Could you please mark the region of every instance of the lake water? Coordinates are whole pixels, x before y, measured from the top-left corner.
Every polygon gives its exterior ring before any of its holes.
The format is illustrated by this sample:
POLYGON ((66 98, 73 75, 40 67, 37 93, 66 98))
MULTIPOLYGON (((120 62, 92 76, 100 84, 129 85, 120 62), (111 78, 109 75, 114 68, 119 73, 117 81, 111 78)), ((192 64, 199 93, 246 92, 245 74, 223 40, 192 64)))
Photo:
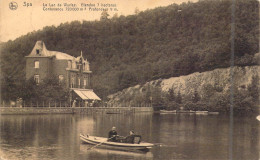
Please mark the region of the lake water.
POLYGON ((259 160, 260 145, 259 141, 260 135, 260 122, 256 120, 255 116, 245 117, 234 117, 233 130, 233 144, 230 148, 230 129, 229 116, 225 115, 203 115, 181 114, 138 113, 133 114, 104 114, 82 115, 73 115, 69 114, 59 115, 0 115, 0 159, 24 159, 29 160, 46 159, 81 160, 91 159, 95 160, 106 159, 120 160, 125 159, 174 159, 178 160, 181 159, 204 159, 216 160, 229 159, 230 151, 232 150, 233 159, 254 160, 259 160), (156 144, 156 146, 146 153, 141 153, 117 151, 95 148, 91 150, 86 150, 91 146, 81 143, 79 136, 80 132, 98 136, 107 137, 108 133, 112 126, 116 126, 119 135, 127 135, 130 129, 143 136, 142 140, 156 144))

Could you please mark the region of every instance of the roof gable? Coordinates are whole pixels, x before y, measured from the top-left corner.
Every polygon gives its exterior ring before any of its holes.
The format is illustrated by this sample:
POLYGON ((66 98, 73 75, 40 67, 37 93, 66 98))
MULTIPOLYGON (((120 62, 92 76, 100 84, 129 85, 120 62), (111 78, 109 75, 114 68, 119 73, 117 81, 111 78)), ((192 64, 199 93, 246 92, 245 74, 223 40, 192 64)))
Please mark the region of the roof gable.
POLYGON ((71 60, 75 57, 69 55, 69 54, 64 53, 55 51, 51 51, 47 50, 47 49, 43 41, 37 41, 34 47, 31 52, 27 57, 33 57, 37 56, 42 57, 56 57, 56 59, 60 59, 71 60))

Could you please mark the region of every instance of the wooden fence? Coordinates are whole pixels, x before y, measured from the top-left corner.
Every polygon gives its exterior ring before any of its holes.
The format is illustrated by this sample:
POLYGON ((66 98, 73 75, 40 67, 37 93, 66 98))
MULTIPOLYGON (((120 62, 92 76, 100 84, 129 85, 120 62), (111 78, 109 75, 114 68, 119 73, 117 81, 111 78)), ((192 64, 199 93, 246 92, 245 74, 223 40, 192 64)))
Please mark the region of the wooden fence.
POLYGON ((67 101, 15 101, 17 102, 12 101, 8 102, 3 101, 0 106, 3 107, 71 107, 71 104, 67 101))
POLYGON ((109 107, 107 108, 116 107, 151 107, 153 106, 149 103, 110 103, 102 102, 91 103, 87 103, 83 101, 77 101, 74 106, 73 103, 74 102, 64 101, 57 101, 59 100, 53 101, 24 101, 21 100, 17 101, 11 101, 7 102, 3 101, 1 102, 0 107, 40 107, 49 107, 49 108, 53 107, 57 108, 62 107, 109 107))

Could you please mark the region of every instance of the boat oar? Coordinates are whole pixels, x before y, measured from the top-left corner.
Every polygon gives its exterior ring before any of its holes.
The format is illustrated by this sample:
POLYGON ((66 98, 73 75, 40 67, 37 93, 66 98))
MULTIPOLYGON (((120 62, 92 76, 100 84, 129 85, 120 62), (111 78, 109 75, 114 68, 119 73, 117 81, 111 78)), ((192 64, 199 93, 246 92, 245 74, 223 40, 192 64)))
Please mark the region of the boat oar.
POLYGON ((88 150, 90 150, 98 146, 99 146, 105 142, 106 142, 111 139, 115 137, 114 136, 110 138, 109 138, 105 141, 99 143, 87 149, 88 150))
POLYGON ((161 147, 165 145, 162 143, 153 143, 154 147, 155 146, 161 147))

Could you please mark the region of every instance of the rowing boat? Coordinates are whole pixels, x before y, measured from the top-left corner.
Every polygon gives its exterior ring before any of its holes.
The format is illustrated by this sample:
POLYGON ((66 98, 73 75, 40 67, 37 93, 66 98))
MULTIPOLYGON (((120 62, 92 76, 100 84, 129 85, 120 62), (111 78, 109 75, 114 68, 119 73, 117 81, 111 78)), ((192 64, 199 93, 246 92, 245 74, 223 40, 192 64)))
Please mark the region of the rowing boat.
POLYGON ((208 111, 195 111, 195 114, 208 114, 208 111))
POLYGON ((115 142, 107 141, 107 138, 102 137, 90 136, 88 135, 80 134, 80 139, 81 139, 83 143, 87 143, 89 144, 96 145, 101 148, 113 149, 114 150, 119 150, 133 151, 135 150, 144 151, 148 152, 147 151, 154 146, 153 144, 144 142, 136 143, 125 143, 115 142))
POLYGON ((218 112, 208 112, 208 114, 214 115, 218 115, 220 113, 218 112))
POLYGON ((160 113, 176 113, 176 110, 160 110, 160 113))
POLYGON ((177 113, 195 113, 195 111, 191 110, 178 110, 177 113))

